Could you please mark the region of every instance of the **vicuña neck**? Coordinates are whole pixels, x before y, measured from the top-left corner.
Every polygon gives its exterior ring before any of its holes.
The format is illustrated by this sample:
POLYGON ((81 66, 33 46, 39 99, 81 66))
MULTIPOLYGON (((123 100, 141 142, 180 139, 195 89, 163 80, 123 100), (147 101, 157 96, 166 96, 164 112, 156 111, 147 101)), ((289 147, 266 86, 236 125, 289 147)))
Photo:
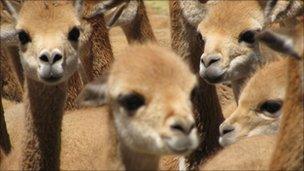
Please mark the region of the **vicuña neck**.
POLYGON ((123 163, 127 171, 128 170, 158 170, 159 158, 158 156, 147 154, 135 152, 135 151, 129 148, 123 144, 121 142, 121 147, 120 147, 123 163))
POLYGON ((231 84, 232 88, 236 103, 238 103, 239 97, 241 93, 242 89, 245 84, 247 79, 245 78, 237 80, 234 81, 231 81, 231 84))
POLYGON ((60 143, 61 141, 60 139, 61 135, 60 133, 66 98, 66 84, 64 83, 54 86, 48 86, 40 82, 38 82, 29 78, 26 78, 25 87, 25 97, 26 97, 24 101, 25 105, 25 127, 26 131, 22 157, 22 170, 59 170, 60 143))
POLYGON ((148 41, 156 41, 155 35, 154 34, 149 20, 147 14, 143 1, 139 1, 138 11, 136 16, 134 20, 129 24, 122 26, 122 28, 127 38, 129 44, 130 43, 137 42, 142 43, 148 41))

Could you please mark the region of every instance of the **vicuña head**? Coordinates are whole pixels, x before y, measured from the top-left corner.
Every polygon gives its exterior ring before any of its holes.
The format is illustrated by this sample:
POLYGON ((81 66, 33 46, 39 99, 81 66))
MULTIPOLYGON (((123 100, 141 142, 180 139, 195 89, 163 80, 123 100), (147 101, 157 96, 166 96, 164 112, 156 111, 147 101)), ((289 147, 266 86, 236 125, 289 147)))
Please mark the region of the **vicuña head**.
POLYGON ((83 35, 84 29, 81 24, 79 16, 81 12, 80 5, 81 1, 26 1, 22 4, 22 8, 18 13, 14 10, 9 2, 5 0, 2 1, 7 6, 15 20, 15 29, 10 32, 17 34, 19 39, 20 55, 25 75, 34 80, 42 82, 46 84, 53 85, 65 81, 77 70, 78 58, 78 50, 84 40, 84 36, 83 35))
POLYGON ((198 137, 192 112, 191 93, 197 83, 196 78, 191 72, 189 68, 174 54, 155 45, 150 44, 141 46, 137 45, 127 49, 124 55, 117 57, 106 80, 104 80, 89 84, 80 95, 79 100, 82 104, 97 106, 96 105, 108 104, 113 117, 118 136, 124 146, 138 153, 157 155, 164 154, 183 154, 188 153, 198 146, 198 137))
POLYGON ((254 38, 254 33, 262 29, 263 25, 263 12, 258 2, 256 1, 222 1, 210 6, 204 18, 197 28, 201 37, 205 44, 204 52, 201 57, 200 70, 200 75, 211 83, 218 83, 226 81, 235 81, 247 77, 251 70, 256 65, 260 55, 258 49, 258 45, 254 38))
POLYGON ((222 146, 226 146, 235 142, 242 138, 257 135, 270 135, 275 134, 278 130, 282 111, 282 107, 287 85, 287 60, 278 60, 280 61, 268 64, 263 68, 256 73, 249 81, 242 92, 240 96, 239 102, 236 110, 221 124, 220 129, 220 135, 219 141, 222 146))

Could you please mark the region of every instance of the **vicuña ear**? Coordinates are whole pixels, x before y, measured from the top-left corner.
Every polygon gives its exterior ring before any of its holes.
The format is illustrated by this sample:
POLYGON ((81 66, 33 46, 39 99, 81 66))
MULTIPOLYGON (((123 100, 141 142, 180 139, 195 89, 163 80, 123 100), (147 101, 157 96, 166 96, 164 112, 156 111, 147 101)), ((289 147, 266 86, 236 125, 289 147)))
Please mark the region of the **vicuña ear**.
POLYGON ((283 53, 295 58, 300 59, 300 55, 295 50, 291 39, 288 38, 273 32, 269 30, 265 30, 260 33, 257 33, 256 38, 259 41, 265 44, 272 49, 281 53, 283 53))
POLYGON ((105 15, 105 19, 107 27, 111 28, 113 26, 117 25, 117 22, 118 20, 121 16, 123 12, 127 5, 127 3, 122 3, 124 4, 121 4, 113 10, 112 10, 105 15))
POLYGON ((1 27, 0 32, 0 40, 3 41, 7 41, 5 40, 10 39, 14 37, 17 33, 16 28, 15 30, 15 25, 13 24, 1 24, 0 27, 1 27))
POLYGON ((76 14, 80 17, 82 13, 83 5, 83 0, 75 0, 74 3, 75 8, 76 12, 76 14))
POLYGON ((91 14, 88 14, 86 18, 91 18, 101 14, 103 14, 109 10, 120 5, 121 4, 126 2, 127 1, 129 2, 130 0, 106 0, 108 1, 104 1, 99 3, 95 5, 93 9, 90 13, 91 14))
POLYGON ((290 1, 282 0, 269 0, 267 1, 260 1, 260 3, 261 5, 264 10, 264 14, 266 19, 265 24, 270 23, 280 21, 303 14, 304 14, 304 2, 300 0, 288 0, 290 1))
POLYGON ((107 91, 108 87, 107 84, 107 80, 108 74, 105 74, 103 77, 86 85, 85 87, 78 96, 75 103, 81 106, 95 106, 93 107, 102 106, 106 104, 107 104, 107 91))
POLYGON ((1 0, 2 5, 3 3, 4 8, 12 17, 15 21, 16 22, 18 20, 19 14, 18 14, 20 9, 22 5, 22 2, 21 2, 14 0, 1 0))

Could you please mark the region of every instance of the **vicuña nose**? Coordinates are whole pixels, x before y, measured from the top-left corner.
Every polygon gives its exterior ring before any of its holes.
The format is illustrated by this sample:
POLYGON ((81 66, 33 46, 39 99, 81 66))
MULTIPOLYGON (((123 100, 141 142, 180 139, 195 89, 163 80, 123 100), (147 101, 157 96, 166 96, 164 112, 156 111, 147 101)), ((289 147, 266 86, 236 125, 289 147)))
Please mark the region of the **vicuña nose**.
POLYGON ((42 54, 39 56, 39 60, 42 62, 51 64, 51 65, 56 63, 57 62, 62 60, 63 58, 62 54, 58 51, 56 51, 51 54, 47 52, 40 53, 42 54))
POLYGON ((193 122, 184 122, 180 120, 175 120, 170 126, 170 128, 171 130, 176 132, 180 132, 186 135, 190 134, 190 133, 195 127, 195 123, 193 122))
POLYGON ((215 56, 207 56, 203 58, 202 58, 201 62, 203 63, 205 67, 209 67, 211 65, 216 63, 221 59, 220 56, 213 55, 215 56))
POLYGON ((220 135, 222 136, 231 132, 235 130, 235 127, 231 125, 223 124, 220 126, 220 135))

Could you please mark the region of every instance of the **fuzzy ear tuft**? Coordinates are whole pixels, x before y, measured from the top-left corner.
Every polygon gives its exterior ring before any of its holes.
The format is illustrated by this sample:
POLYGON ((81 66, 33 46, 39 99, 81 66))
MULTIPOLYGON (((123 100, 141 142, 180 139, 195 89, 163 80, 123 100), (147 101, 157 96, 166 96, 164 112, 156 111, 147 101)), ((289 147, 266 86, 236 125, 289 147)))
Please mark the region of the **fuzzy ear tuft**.
POLYGON ((1 27, 0 32, 0 40, 2 41, 6 41, 4 40, 9 39, 13 37, 17 34, 17 30, 16 30, 14 25, 12 24, 1 24, 0 27, 1 27))
POLYGON ((285 20, 289 18, 295 17, 304 14, 304 3, 303 1, 295 0, 288 0, 290 1, 284 0, 269 0, 265 1, 262 1, 261 4, 262 8, 264 8, 264 14, 266 18, 265 24, 276 22, 279 22, 285 20))
POLYGON ((108 90, 107 83, 107 78, 101 78, 101 79, 94 81, 86 85, 85 87, 78 96, 76 100, 76 104, 80 106, 94 106, 92 107, 102 106, 106 104, 107 104, 107 88, 108 90))
POLYGON ((75 0, 74 3, 75 9, 78 16, 82 16, 81 15, 83 8, 83 0, 75 0))
POLYGON ((119 4, 126 3, 124 2, 129 0, 108 0, 106 1, 101 2, 97 4, 96 4, 91 12, 88 16, 85 17, 87 18, 91 18, 101 14, 103 14, 109 10, 115 7, 121 5, 119 4))
POLYGON ((110 14, 106 14, 105 20, 106 20, 107 27, 110 28, 115 25, 116 25, 116 24, 118 20, 121 16, 123 12, 127 5, 127 3, 124 3, 122 4, 115 8, 116 9, 110 12, 108 13, 110 14))
POLYGON ((256 36, 257 40, 258 40, 265 44, 270 48, 281 53, 283 53, 291 56, 297 59, 300 59, 300 55, 298 54, 294 48, 292 41, 286 37, 284 37, 269 30, 264 30, 256 36))

